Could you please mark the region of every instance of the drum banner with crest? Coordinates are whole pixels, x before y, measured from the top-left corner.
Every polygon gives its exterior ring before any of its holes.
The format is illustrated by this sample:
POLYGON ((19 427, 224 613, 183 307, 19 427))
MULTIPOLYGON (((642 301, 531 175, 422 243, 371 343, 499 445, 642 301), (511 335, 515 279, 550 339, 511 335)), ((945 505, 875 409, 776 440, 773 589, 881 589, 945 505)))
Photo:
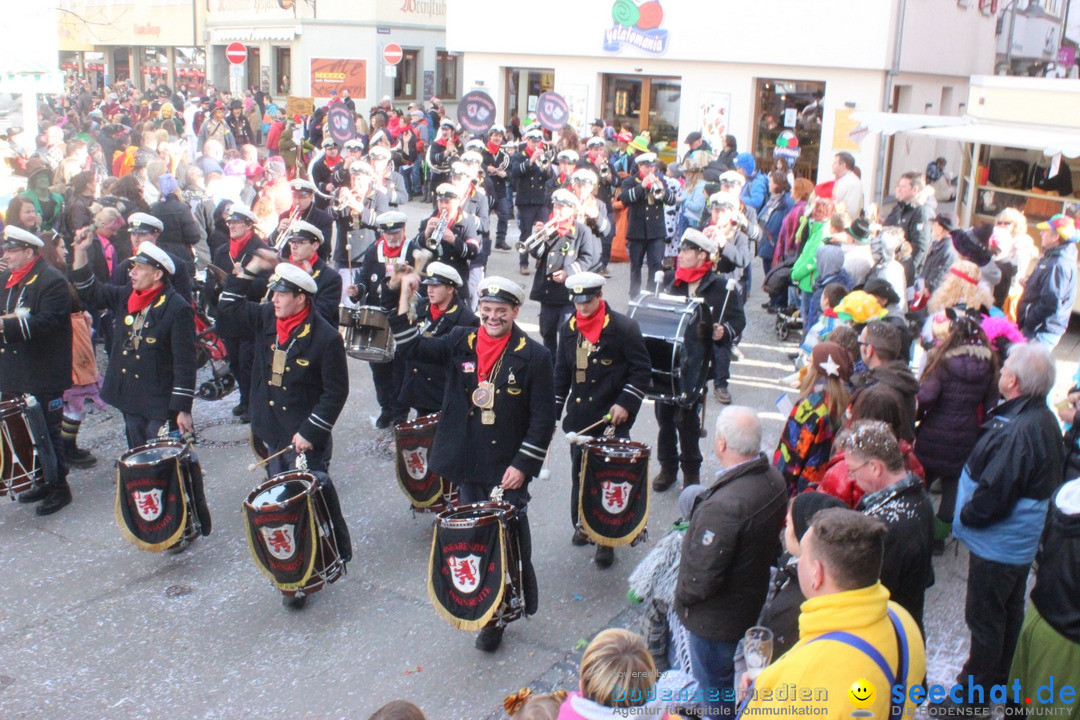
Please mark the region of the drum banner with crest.
POLYGON ((579 489, 579 522, 582 531, 592 542, 602 546, 619 547, 632 544, 645 529, 649 511, 649 497, 647 481, 649 451, 621 452, 618 444, 611 448, 609 443, 590 443, 583 451, 579 489))
POLYGON ((315 567, 317 534, 315 513, 311 493, 302 493, 286 500, 280 504, 258 509, 244 502, 249 550, 257 565, 279 590, 295 590, 303 588, 311 577, 315 567))
POLYGON ((189 510, 183 490, 180 464, 176 462, 166 462, 153 466, 141 465, 130 469, 122 465, 117 470, 116 519, 123 533, 141 549, 150 552, 161 552, 180 541, 185 529, 189 510))
POLYGON ((440 615, 457 628, 467 631, 479 630, 489 623, 501 605, 505 591, 507 556, 501 522, 497 521, 465 527, 450 527, 437 523, 434 531, 430 557, 428 590, 431 601, 440 615))
POLYGON ((396 472, 400 487, 413 506, 418 509, 428 508, 443 499, 443 479, 429 469, 429 460, 437 423, 442 414, 436 414, 394 426, 393 432, 395 444, 396 472))

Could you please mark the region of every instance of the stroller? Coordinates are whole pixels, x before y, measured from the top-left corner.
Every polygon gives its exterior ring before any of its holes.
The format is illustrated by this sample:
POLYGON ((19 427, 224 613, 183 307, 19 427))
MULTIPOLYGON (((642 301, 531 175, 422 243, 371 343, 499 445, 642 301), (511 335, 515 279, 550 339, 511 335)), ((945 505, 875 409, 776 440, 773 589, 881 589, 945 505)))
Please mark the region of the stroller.
POLYGON ((229 368, 226 348, 220 337, 216 333, 215 326, 209 316, 204 283, 195 282, 198 300, 195 304, 196 352, 196 368, 201 369, 209 363, 211 370, 211 378, 201 383, 198 389, 198 396, 208 400, 217 400, 228 394, 236 384, 236 380, 229 368))
MULTIPOLYGON (((762 284, 763 291, 772 298, 786 297, 791 283, 791 271, 796 259, 792 258, 772 268, 762 284)), ((776 312, 775 332, 777 339, 782 342, 787 341, 793 331, 803 331, 804 324, 799 307, 786 306, 779 308, 776 312)))

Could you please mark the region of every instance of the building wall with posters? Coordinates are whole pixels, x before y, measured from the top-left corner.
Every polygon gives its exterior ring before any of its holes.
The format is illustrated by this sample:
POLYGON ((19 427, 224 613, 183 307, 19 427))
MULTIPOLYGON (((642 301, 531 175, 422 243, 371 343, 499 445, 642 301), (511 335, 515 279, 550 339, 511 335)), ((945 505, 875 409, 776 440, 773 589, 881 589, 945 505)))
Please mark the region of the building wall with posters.
MULTIPOLYGON (((359 3, 352 0, 320 0, 316 3, 288 0, 208 0, 205 38, 209 76, 217 87, 229 88, 233 73, 239 73, 241 86, 259 85, 279 101, 285 97, 312 98, 316 106, 327 103, 333 77, 346 79, 358 109, 366 110, 386 95, 394 95, 395 105, 404 105, 413 100, 427 100, 434 91, 435 79, 458 59, 445 57, 445 3, 441 0, 377 0, 359 3), (389 42, 402 46, 405 58, 394 70, 403 77, 400 82, 387 74, 382 52, 389 42), (236 40, 248 46, 248 60, 239 71, 231 70, 225 56, 225 47, 236 40), (433 91, 425 96, 425 78, 433 91)), ((451 102, 459 95, 460 73, 455 72, 451 102)))
POLYGON ((847 137, 854 126, 849 117, 854 110, 878 110, 897 104, 954 114, 966 97, 968 75, 993 69, 995 19, 950 0, 887 0, 869 3, 823 0, 810 4, 773 0, 719 6, 660 0, 600 0, 594 4, 554 0, 529 19, 529 32, 507 32, 499 14, 476 13, 469 0, 448 0, 447 45, 464 54, 464 90, 484 89, 495 100, 501 122, 508 122, 510 110, 527 111, 539 91, 552 89, 566 97, 579 132, 595 117, 628 121, 636 132, 647 126, 667 157, 683 154, 679 146, 689 132, 701 129, 715 141, 728 132, 762 161, 771 159, 777 137, 787 128, 800 140, 797 174, 830 178, 833 153, 842 149, 854 153, 868 189, 891 186, 892 177, 876 177, 888 164, 900 171, 925 167, 937 147, 891 147, 896 156, 881 162, 878 135, 858 142, 847 137))

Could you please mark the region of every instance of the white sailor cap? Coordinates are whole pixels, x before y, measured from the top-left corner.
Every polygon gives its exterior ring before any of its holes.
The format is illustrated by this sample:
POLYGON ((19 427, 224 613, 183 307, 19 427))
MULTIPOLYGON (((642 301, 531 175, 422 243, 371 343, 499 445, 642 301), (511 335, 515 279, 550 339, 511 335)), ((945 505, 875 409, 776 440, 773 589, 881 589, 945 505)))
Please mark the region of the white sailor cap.
POLYGON ((733 170, 728 170, 719 175, 718 182, 721 186, 737 186, 742 187, 745 183, 745 177, 737 171, 733 170))
POLYGON ((708 237, 702 232, 694 228, 687 228, 680 241, 680 248, 692 247, 707 252, 710 256, 715 254, 718 250, 718 245, 716 241, 708 237))
POLYGON ((476 139, 475 138, 468 141, 465 145, 465 149, 468 151, 476 151, 478 152, 483 150, 485 146, 484 140, 476 139))
POLYGON ((558 153, 556 160, 560 163, 569 163, 573 164, 578 162, 580 158, 579 154, 573 150, 567 149, 558 153))
POLYGON ((579 207, 580 203, 577 197, 570 191, 564 188, 556 189, 552 194, 551 199, 553 205, 571 206, 575 208, 579 207))
POLYGON ((321 146, 324 150, 332 148, 337 146, 337 144, 333 137, 329 136, 325 136, 322 141, 321 146))
POLYGON ((453 185, 449 183, 441 183, 436 189, 436 195, 438 199, 452 198, 461 200, 461 192, 453 185))
POLYGON ((296 238, 314 242, 324 242, 324 236, 322 231, 317 227, 307 222, 298 220, 293 222, 289 229, 288 239, 296 238))
POLYGON ((739 209, 741 202, 737 194, 731 192, 722 191, 712 194, 709 198, 709 207, 713 208, 730 209, 734 210, 739 209))
POLYGON ((498 124, 494 124, 488 131, 489 137, 492 133, 496 133, 504 135, 507 133, 504 126, 498 124))
POLYGON ((471 176, 473 173, 473 169, 463 161, 453 162, 451 166, 451 175, 466 176, 471 176))
POLYGON ((293 192, 299 192, 311 194, 314 194, 316 190, 315 185, 311 182, 307 180, 298 178, 291 181, 290 183, 290 187, 293 192))
POLYGON ((462 287, 463 281, 458 271, 448 264, 436 261, 427 265, 426 270, 427 277, 422 281, 421 285, 450 285, 456 288, 462 287))
POLYGON ((372 134, 369 141, 371 146, 374 146, 381 141, 385 141, 389 143, 390 139, 389 135, 382 129, 379 129, 372 134))
POLYGON ((598 185, 598 179, 595 172, 588 168, 580 168, 571 174, 571 182, 577 184, 587 184, 598 185))
POLYGON ((140 247, 139 252, 131 258, 133 262, 150 266, 161 270, 171 276, 175 273, 175 264, 166 252, 157 246, 150 243, 143 243, 140 247))
POLYGON ((589 138, 586 143, 586 147, 602 147, 606 145, 605 141, 602 137, 598 137, 594 136, 589 138))
POLYGON ((518 284, 510 280, 497 276, 488 276, 481 282, 479 294, 479 302, 485 301, 507 303, 518 307, 524 302, 525 292, 518 284))
POLYGON ((526 140, 532 139, 535 140, 543 140, 543 132, 538 128, 534 128, 525 132, 523 136, 526 140))
POLYGON ((245 222, 255 224, 259 221, 256 214, 246 207, 238 203, 231 205, 229 213, 226 219, 227 222, 245 222))
POLYGON ((368 159, 389 160, 392 156, 391 150, 383 146, 374 146, 368 153, 368 159))
POLYGON ((149 234, 162 232, 164 228, 162 221, 156 217, 147 213, 139 212, 135 212, 128 217, 127 224, 129 233, 144 233, 149 234))
POLYGON ((580 272, 567 277, 564 284, 569 292, 569 299, 576 303, 583 303, 589 301, 601 292, 606 283, 605 278, 594 272, 580 272))
POLYGON ((357 175, 362 174, 372 176, 374 175, 374 169, 366 162, 362 160, 354 160, 348 167, 348 171, 350 175, 357 175))
POLYGON ((20 247, 43 248, 45 243, 33 233, 11 225, 7 225, 4 229, 4 237, 3 250, 15 249, 20 247))
POLYGON ((407 222, 408 218, 405 212, 398 211, 388 211, 377 215, 376 222, 379 228, 384 231, 391 231, 403 229, 407 222))
POLYGON ((314 295, 318 289, 315 281, 306 271, 295 265, 283 262, 277 265, 275 273, 269 280, 269 290, 279 292, 304 293, 308 295, 314 295))
POLYGON ((359 138, 354 138, 345 142, 343 147, 347 151, 363 151, 365 147, 363 140, 359 138))
POLYGON ((475 150, 470 150, 462 154, 461 159, 462 162, 468 164, 474 164, 478 165, 483 162, 483 156, 475 150))
POLYGON ((444 128, 455 129, 455 124, 450 118, 445 118, 440 122, 439 127, 440 129, 444 128))
POLYGON ((635 162, 639 165, 655 165, 657 162, 657 155, 651 152, 647 152, 639 155, 635 158, 635 162))

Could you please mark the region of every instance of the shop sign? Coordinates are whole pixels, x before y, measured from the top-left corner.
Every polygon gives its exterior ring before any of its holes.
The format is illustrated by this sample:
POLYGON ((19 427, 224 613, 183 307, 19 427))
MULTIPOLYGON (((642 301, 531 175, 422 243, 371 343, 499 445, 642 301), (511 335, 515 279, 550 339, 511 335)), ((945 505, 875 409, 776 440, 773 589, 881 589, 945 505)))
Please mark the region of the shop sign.
POLYGON ((663 55, 667 50, 669 35, 668 30, 660 28, 664 18, 664 13, 661 3, 657 0, 647 0, 643 2, 632 0, 615 0, 612 7, 612 25, 604 31, 603 51, 615 53, 620 52, 624 46, 630 46, 653 55, 663 55))
POLYGON ((326 59, 312 58, 311 63, 311 95, 315 98, 331 98, 331 91, 337 91, 339 97, 346 88, 353 99, 361 100, 366 98, 366 60, 350 59, 326 59))

